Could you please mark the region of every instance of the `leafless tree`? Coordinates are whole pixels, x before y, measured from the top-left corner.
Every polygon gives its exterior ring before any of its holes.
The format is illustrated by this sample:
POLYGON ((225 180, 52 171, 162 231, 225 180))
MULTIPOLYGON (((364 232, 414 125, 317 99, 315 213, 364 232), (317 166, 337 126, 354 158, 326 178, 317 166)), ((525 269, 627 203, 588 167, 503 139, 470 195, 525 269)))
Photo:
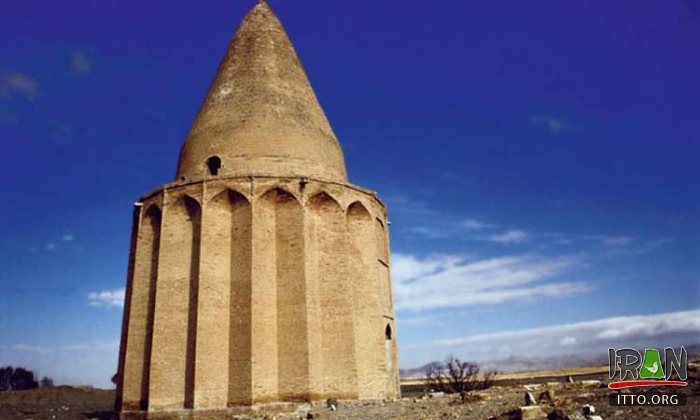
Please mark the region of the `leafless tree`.
POLYGON ((480 369, 476 363, 463 361, 458 358, 450 356, 442 363, 429 364, 426 368, 425 374, 426 378, 426 385, 432 389, 450 394, 455 393, 459 393, 463 401, 465 401, 467 394, 472 391, 486 389, 492 386, 495 376, 495 372, 489 372, 485 374, 479 375, 480 369))

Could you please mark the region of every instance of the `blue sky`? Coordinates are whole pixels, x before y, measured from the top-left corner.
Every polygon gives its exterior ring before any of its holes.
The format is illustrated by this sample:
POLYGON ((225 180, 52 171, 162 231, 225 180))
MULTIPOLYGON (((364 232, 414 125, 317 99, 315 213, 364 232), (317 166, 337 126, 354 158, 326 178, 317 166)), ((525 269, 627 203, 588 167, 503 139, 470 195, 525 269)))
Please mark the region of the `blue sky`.
MULTIPOLYGON (((605 351, 608 345, 680 345, 700 342, 700 144, 697 99, 700 95, 700 7, 692 1, 578 3, 554 1, 316 1, 270 2, 289 32, 345 152, 351 181, 376 190, 389 204, 395 293, 402 367, 414 367, 450 353, 476 360, 605 351)), ((2 60, 0 67, 0 164, 4 179, 0 226, 0 364, 25 364, 62 382, 108 386, 116 362, 131 220, 131 204, 142 194, 173 179, 178 152, 231 35, 253 1, 210 1, 205 5, 181 1, 61 2, 8 0, 0 17, 2 60)))

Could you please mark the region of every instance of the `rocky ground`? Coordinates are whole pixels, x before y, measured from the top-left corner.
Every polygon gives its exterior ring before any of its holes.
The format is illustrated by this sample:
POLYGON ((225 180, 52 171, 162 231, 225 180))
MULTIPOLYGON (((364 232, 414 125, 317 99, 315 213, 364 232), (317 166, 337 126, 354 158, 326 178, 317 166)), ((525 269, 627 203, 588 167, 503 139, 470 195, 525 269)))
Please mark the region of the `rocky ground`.
MULTIPOLYGON (((691 376, 689 386, 680 391, 688 395, 687 405, 680 407, 614 407, 609 405, 608 396, 611 392, 604 384, 586 383, 578 380, 574 383, 567 382, 565 378, 552 378, 548 381, 514 383, 510 381, 476 393, 464 404, 456 396, 427 396, 421 386, 408 386, 403 389, 404 398, 395 401, 377 402, 358 402, 340 401, 336 411, 329 409, 325 403, 298 406, 295 413, 272 413, 261 409, 246 415, 222 414, 200 417, 204 419, 228 418, 233 419, 333 419, 379 420, 396 419, 509 419, 520 418, 520 408, 524 405, 528 391, 540 408, 525 414, 538 418, 563 419, 567 416, 573 420, 592 419, 583 415, 584 405, 594 405, 596 415, 604 419, 700 419, 700 382, 695 371, 691 376)), ((114 391, 66 387, 55 387, 28 391, 0 393, 0 419, 110 419, 114 391)))
POLYGON ((0 419, 33 419, 37 420, 50 419, 110 419, 115 395, 114 390, 107 390, 61 386, 49 388, 42 388, 25 391, 16 391, 0 392, 0 419))

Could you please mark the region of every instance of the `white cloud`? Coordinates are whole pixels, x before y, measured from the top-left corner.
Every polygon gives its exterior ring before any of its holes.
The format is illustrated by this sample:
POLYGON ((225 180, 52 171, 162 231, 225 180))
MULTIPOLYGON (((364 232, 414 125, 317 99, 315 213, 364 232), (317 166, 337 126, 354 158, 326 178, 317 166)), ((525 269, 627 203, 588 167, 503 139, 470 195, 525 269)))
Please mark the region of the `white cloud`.
POLYGON ((531 237, 527 232, 520 230, 509 230, 498 234, 491 235, 489 238, 491 241, 504 244, 512 244, 521 243, 526 241, 531 237))
POLYGON ((560 340, 560 344, 563 346, 572 346, 576 344, 576 337, 568 336, 566 336, 560 340))
POLYGON ((547 128, 551 133, 556 134, 570 128, 570 124, 565 120, 544 115, 534 115, 530 117, 530 123, 534 126, 543 126, 547 128))
POLYGON ((632 244, 635 240, 635 238, 631 236, 625 235, 618 235, 592 234, 588 234, 586 235, 580 235, 577 239, 595 242, 607 247, 620 247, 632 244))
POLYGON ((56 250, 56 244, 52 242, 48 242, 45 247, 46 250, 48 251, 52 251, 56 250))
POLYGON ((465 229, 476 230, 489 229, 497 227, 496 225, 485 223, 477 220, 471 219, 467 219, 462 221, 457 225, 465 229))
POLYGON ((415 363, 423 363, 440 358, 445 354, 468 355, 470 360, 484 361, 498 359, 504 356, 501 350, 506 348, 510 354, 519 357, 543 357, 561 354, 563 346, 571 354, 600 353, 604 358, 607 348, 632 347, 659 347, 697 344, 700 340, 700 309, 648 315, 621 316, 568 324, 564 324, 521 330, 477 335, 440 340, 424 344, 409 346, 403 346, 403 350, 416 355, 415 363))
POLYGON ((429 316, 420 316, 404 317, 402 316, 398 318, 399 328, 408 327, 415 328, 419 328, 433 325, 437 322, 440 322, 435 317, 429 316))
POLYGON ((627 236, 606 236, 601 239, 602 244, 606 246, 622 246, 627 245, 633 242, 634 238, 627 236))
POLYGON ((453 255, 436 255, 423 259, 419 259, 413 256, 404 254, 392 254, 392 274, 395 280, 401 281, 402 278, 408 280, 426 276, 432 274, 451 268, 467 259, 467 256, 453 255))
POLYGON ((66 242, 70 242, 74 240, 75 238, 76 237, 72 234, 65 234, 61 237, 61 241, 66 242))
POLYGON ((88 298, 90 306, 122 307, 123 307, 125 296, 125 289, 117 289, 111 291, 93 292, 89 293, 88 298))
POLYGON ((25 97, 27 100, 32 101, 36 98, 39 92, 38 83, 30 77, 24 74, 14 72, 2 71, 0 74, 0 97, 5 98, 9 98, 16 94, 25 97))
POLYGON ((663 238, 651 241, 645 244, 635 251, 636 254, 644 254, 655 250, 663 246, 673 242, 673 238, 663 238))
POLYGON ((405 232, 422 236, 433 239, 443 239, 453 237, 460 237, 464 239, 479 240, 484 239, 476 236, 470 236, 476 231, 480 231, 497 228, 497 225, 488 223, 474 219, 466 219, 459 221, 445 221, 435 218, 430 225, 408 227, 403 231, 405 232))
POLYGON ((66 351, 92 351, 111 350, 115 350, 119 348, 119 341, 92 341, 92 342, 72 344, 59 346, 59 350, 66 351))
POLYGON ((412 255, 396 254, 392 258, 393 276, 395 283, 394 294, 397 310, 417 312, 435 308, 459 307, 500 303, 508 301, 524 301, 547 297, 564 297, 587 292, 592 288, 584 283, 567 282, 559 283, 541 283, 565 272, 575 266, 576 261, 569 258, 545 259, 527 255, 476 260, 458 255, 437 255, 421 258, 412 255))
POLYGON ((70 66, 72 71, 77 74, 89 74, 92 70, 92 62, 87 55, 81 52, 75 51, 71 53, 71 61, 70 66))
POLYGON ((48 354, 51 350, 45 347, 31 345, 23 344, 16 344, 10 347, 12 348, 10 349, 20 352, 36 353, 43 354, 48 354))

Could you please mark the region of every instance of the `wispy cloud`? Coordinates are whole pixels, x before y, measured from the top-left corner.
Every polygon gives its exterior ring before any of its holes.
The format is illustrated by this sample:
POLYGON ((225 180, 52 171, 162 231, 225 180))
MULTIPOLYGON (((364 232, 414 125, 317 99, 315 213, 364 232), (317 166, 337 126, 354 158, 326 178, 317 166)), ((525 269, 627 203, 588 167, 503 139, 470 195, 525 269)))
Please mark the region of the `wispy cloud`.
POLYGON ((614 237, 608 238, 603 241, 603 244, 609 246, 621 246, 629 244, 635 240, 631 237, 627 236, 623 236, 621 237, 614 237))
POLYGON ((71 69, 74 73, 82 75, 87 74, 92 72, 93 64, 89 57, 85 53, 77 51, 71 52, 71 60, 70 65, 71 69))
POLYGON ((125 289, 117 289, 111 291, 91 292, 88 296, 89 305, 93 306, 104 307, 123 307, 125 296, 125 289))
POLYGON ((55 134, 62 137, 71 137, 75 135, 75 130, 69 125, 64 122, 60 121, 52 121, 51 126, 55 134))
POLYGON ((576 266, 577 260, 570 258, 545 259, 530 255, 474 260, 458 255, 436 255, 423 258, 402 254, 394 254, 392 261, 395 284, 394 292, 397 310, 417 312, 431 309, 495 304, 510 301, 526 301, 544 298, 559 298, 587 292, 591 290, 591 285, 579 282, 546 282, 566 272, 576 266))
POLYGON ((399 317, 398 320, 400 328, 407 327, 417 328, 431 326, 429 325, 434 325, 435 322, 439 322, 434 317, 430 316, 413 316, 411 317, 399 317))
POLYGON ((564 245, 581 244, 586 243, 601 246, 605 248, 616 248, 618 249, 631 246, 639 242, 639 238, 633 236, 627 235, 595 234, 589 234, 567 235, 560 233, 552 232, 548 232, 541 235, 559 245, 564 245))
POLYGON ((597 235, 593 235, 588 238, 598 241, 603 245, 609 247, 614 247, 625 246, 630 244, 634 242, 635 238, 628 236, 617 236, 597 235))
POLYGON ((582 322, 556 325, 538 328, 461 337, 439 340, 429 343, 411 346, 405 346, 404 350, 430 349, 438 354, 468 352, 470 358, 477 360, 490 360, 507 355, 517 355, 521 357, 538 356, 545 356, 549 354, 559 354, 563 351, 588 352, 600 352, 605 355, 605 348, 622 346, 633 347, 656 344, 666 346, 696 344, 700 338, 700 310, 684 311, 647 315, 621 316, 582 322))
POLYGON ((67 231, 60 236, 54 239, 50 239, 45 243, 44 248, 47 251, 52 252, 56 251, 60 248, 68 244, 66 243, 74 242, 76 238, 74 234, 67 231))
POLYGON ((667 238, 663 238, 652 240, 644 244, 640 247, 635 250, 635 254, 643 254, 651 252, 657 250, 657 249, 673 242, 673 238, 667 238))
POLYGON ((573 346, 575 345, 577 341, 576 337, 572 336, 566 336, 560 340, 560 345, 564 347, 573 346))
POLYGON ((570 127, 570 123, 562 119, 550 116, 544 115, 531 115, 530 118, 530 123, 534 126, 541 126, 547 128, 551 133, 556 134, 566 130, 570 127))
POLYGON ((33 101, 38 96, 39 90, 38 83, 33 78, 21 73, 6 71, 0 71, 0 97, 8 99, 15 95, 22 96, 29 101, 33 101))
POLYGON ((119 345, 119 340, 114 340, 112 341, 93 341, 82 343, 78 343, 66 345, 59 346, 58 349, 62 351, 94 351, 111 350, 118 349, 119 345))
POLYGON ((473 230, 479 230, 496 228, 498 226, 494 224, 487 223, 473 219, 466 219, 458 223, 458 226, 464 229, 473 230))
POLYGON ((528 233, 522 230, 509 230, 500 233, 489 236, 488 239, 491 241, 504 244, 514 244, 521 243, 526 241, 531 237, 528 233))
POLYGON ((51 349, 44 347, 32 345, 22 344, 16 344, 10 347, 13 351, 21 352, 34 353, 43 354, 51 353, 51 349))
POLYGON ((455 221, 453 220, 441 220, 436 218, 430 225, 415 226, 404 229, 403 232, 410 234, 422 236, 431 239, 459 238, 471 240, 480 240, 484 238, 481 232, 493 229, 498 228, 498 225, 470 218, 455 221))

